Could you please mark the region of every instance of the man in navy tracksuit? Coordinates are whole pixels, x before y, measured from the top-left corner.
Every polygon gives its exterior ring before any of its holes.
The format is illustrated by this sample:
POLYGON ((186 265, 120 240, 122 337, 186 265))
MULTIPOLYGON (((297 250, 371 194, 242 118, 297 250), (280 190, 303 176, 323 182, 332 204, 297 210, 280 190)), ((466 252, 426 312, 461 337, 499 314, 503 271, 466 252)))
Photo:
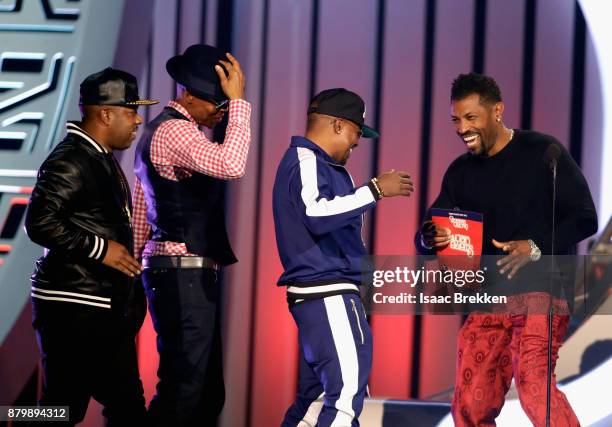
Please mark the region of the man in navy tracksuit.
POLYGON ((377 138, 379 133, 364 125, 365 105, 358 95, 345 89, 328 89, 316 95, 310 103, 306 137, 294 136, 278 168, 273 193, 273 206, 277 243, 284 270, 277 284, 287 287, 288 305, 299 330, 300 368, 298 390, 296 400, 286 413, 282 426, 359 426, 358 417, 362 409, 372 360, 372 337, 359 294, 361 279, 361 258, 367 254, 361 235, 363 213, 374 206, 382 197, 409 196, 414 187, 408 173, 391 170, 356 188, 344 165, 360 137, 377 138))

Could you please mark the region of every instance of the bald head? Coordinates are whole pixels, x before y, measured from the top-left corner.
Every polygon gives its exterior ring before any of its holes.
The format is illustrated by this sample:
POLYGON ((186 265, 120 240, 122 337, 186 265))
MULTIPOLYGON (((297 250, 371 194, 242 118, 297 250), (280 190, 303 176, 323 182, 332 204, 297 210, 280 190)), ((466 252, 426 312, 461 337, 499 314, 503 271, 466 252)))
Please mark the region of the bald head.
POLYGON ((330 125, 335 119, 335 117, 317 113, 309 113, 307 119, 307 133, 312 131, 317 132, 321 132, 325 130, 332 130, 330 125))
POLYGON ((96 119, 99 115, 102 108, 101 106, 97 105, 81 105, 78 107, 80 107, 82 118, 83 121, 87 121, 96 120, 96 119))

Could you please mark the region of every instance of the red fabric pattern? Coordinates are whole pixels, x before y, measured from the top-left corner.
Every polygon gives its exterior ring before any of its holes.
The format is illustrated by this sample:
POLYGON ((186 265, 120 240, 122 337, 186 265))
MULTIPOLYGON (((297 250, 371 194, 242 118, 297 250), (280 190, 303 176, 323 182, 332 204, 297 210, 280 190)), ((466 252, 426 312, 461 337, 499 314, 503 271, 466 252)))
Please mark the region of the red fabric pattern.
MULTIPOLYGON (((519 313, 503 314, 493 314, 475 313, 470 314, 459 333, 455 392, 452 404, 452 414, 456 426, 495 426, 495 419, 500 412, 514 376, 521 406, 535 427, 545 426, 546 405, 547 349, 547 338, 548 326, 547 315, 539 308, 536 314, 519 313)), ((551 427, 570 427, 581 426, 564 394, 557 388, 554 371, 551 381, 551 427)), ((569 316, 556 314, 553 317, 553 370, 556 363, 559 349, 567 331, 569 316)), ((529 294, 520 296, 521 300, 528 304, 529 294)), ((539 303, 540 295, 534 295, 534 299, 539 303)))

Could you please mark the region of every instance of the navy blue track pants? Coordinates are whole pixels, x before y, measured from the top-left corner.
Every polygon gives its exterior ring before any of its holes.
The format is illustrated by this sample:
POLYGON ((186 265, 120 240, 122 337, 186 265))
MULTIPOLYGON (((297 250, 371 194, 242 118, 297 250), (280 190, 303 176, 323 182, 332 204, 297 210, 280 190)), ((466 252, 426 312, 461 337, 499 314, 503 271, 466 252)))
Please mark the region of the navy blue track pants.
POLYGON ((372 362, 372 336, 360 298, 357 294, 345 294, 318 299, 306 300, 296 304, 290 309, 298 328, 298 333, 300 356, 300 365, 298 389, 296 400, 288 410, 282 425, 284 427, 296 427, 359 426, 358 418, 362 409, 372 362))

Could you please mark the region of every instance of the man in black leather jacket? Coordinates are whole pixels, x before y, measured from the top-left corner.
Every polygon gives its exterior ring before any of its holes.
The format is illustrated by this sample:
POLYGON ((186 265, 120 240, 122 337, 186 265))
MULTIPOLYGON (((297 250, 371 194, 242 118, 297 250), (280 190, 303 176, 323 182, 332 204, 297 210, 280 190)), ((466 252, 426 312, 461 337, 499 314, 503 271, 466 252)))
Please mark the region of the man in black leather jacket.
POLYGON ((144 293, 134 280, 142 268, 132 255, 131 198, 128 183, 112 151, 125 149, 130 146, 142 121, 136 110, 139 105, 151 105, 156 101, 139 100, 136 78, 123 71, 107 68, 86 78, 80 86, 83 120, 79 123, 68 123, 66 137, 53 151, 41 166, 28 208, 25 226, 31 240, 47 249, 38 261, 32 279, 32 298, 35 326, 41 352, 44 374, 44 385, 40 405, 56 405, 69 406, 69 420, 65 425, 73 425, 83 420, 90 398, 94 398, 102 404, 110 426, 136 426, 144 424, 145 405, 136 357, 135 336, 142 322, 145 311, 144 293))

